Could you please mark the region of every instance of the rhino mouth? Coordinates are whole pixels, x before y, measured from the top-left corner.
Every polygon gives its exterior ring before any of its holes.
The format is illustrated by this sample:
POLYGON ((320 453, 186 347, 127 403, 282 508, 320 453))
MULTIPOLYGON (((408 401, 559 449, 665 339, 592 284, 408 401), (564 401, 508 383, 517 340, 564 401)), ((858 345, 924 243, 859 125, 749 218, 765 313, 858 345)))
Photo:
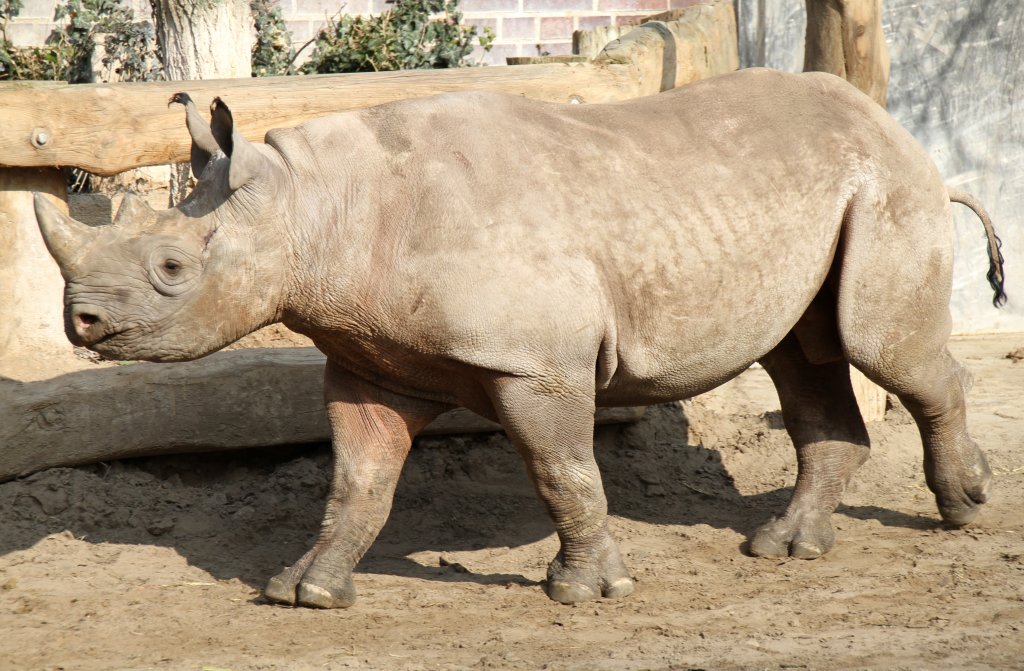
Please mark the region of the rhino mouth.
POLYGON ((103 336, 88 346, 90 349, 94 349, 110 341, 117 336, 121 335, 121 332, 112 332, 103 336))
POLYGON ((98 353, 113 358, 113 352, 111 352, 109 346, 116 337, 120 335, 120 332, 110 332, 94 340, 91 339, 87 341, 75 335, 75 337, 69 337, 69 341, 76 347, 81 347, 98 353))
POLYGON ((82 347, 97 352, 106 356, 114 357, 114 352, 111 351, 112 344, 116 348, 117 339, 124 334, 124 330, 105 329, 101 332, 91 329, 83 333, 72 327, 66 328, 66 335, 71 344, 77 347, 82 347))
POLYGON ((77 347, 83 347, 92 350, 116 337, 122 333, 119 331, 105 331, 101 333, 97 333, 91 330, 83 333, 72 325, 68 325, 65 330, 67 337, 71 344, 77 347))
POLYGON ((100 339, 86 346, 90 350, 99 354, 107 360, 118 361, 180 362, 193 360, 204 354, 177 348, 169 348, 161 343, 149 343, 139 339, 140 330, 134 329, 122 329, 105 335, 100 339))
POLYGON ((126 337, 126 331, 120 330, 105 334, 99 339, 86 346, 89 350, 97 352, 105 358, 119 361, 140 359, 142 355, 131 343, 131 339, 126 337))

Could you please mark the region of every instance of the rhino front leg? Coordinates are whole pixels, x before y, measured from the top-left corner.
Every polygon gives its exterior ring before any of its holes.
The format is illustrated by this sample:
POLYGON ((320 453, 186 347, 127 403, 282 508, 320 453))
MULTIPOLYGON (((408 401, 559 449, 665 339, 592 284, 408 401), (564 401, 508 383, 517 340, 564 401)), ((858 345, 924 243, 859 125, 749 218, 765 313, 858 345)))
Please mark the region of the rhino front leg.
POLYGON ((858 408, 850 381, 848 364, 844 361, 815 364, 809 362, 795 336, 791 334, 761 361, 776 386, 780 399, 785 425, 797 450, 798 474, 793 496, 784 515, 773 519, 758 530, 750 543, 752 554, 768 557, 792 556, 807 559, 816 558, 830 550, 835 542, 830 520, 855 470, 868 458, 869 438, 858 408))
POLYGON ((376 537, 389 515, 397 482, 415 434, 445 409, 442 405, 392 394, 359 379, 328 362, 325 375, 325 397, 331 429, 334 457, 333 480, 320 535, 313 548, 292 566, 270 579, 264 594, 269 600, 283 604, 323 608, 349 607, 355 602, 356 593, 351 574, 354 567, 376 537))
POLYGON ((502 377, 495 380, 491 391, 495 408, 504 427, 524 459, 536 490, 554 521, 561 544, 559 553, 549 566, 545 592, 551 599, 563 603, 573 603, 603 597, 620 598, 633 592, 633 583, 607 527, 607 504, 593 450, 594 397, 591 377, 590 388, 584 382, 577 386, 565 380, 502 377))

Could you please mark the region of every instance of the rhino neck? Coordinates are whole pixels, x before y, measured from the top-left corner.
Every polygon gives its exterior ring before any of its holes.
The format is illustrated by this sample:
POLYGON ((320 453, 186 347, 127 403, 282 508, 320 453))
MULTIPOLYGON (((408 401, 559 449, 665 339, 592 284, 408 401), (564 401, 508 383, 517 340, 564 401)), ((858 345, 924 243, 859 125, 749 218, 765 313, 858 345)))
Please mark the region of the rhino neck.
MULTIPOLYGON (((293 171, 291 201, 278 244, 285 243, 288 255, 285 287, 279 318, 289 328, 317 340, 342 331, 350 330, 359 321, 375 282, 386 272, 383 261, 388 255, 382 247, 379 225, 381 211, 379 199, 373 195, 382 186, 381 175, 354 156, 351 148, 331 148, 304 138, 303 146, 318 146, 318 151, 300 148, 302 160, 295 160, 296 149, 292 148, 290 164, 304 166, 293 171)), ((265 240, 264 245, 273 245, 273 240, 265 240)))
POLYGON ((198 309, 202 309, 207 316, 204 322, 217 325, 210 337, 219 339, 221 348, 263 327, 281 320, 286 289, 287 261, 291 254, 281 227, 281 211, 276 199, 247 186, 232 194, 231 198, 196 218, 202 210, 202 203, 193 203, 191 212, 182 208, 190 217, 196 217, 190 225, 207 230, 205 239, 209 254, 207 271, 215 285, 196 299, 198 309))
POLYGON ((219 339, 218 347, 222 347, 264 326, 280 321, 286 290, 287 261, 291 256, 288 240, 283 229, 290 201, 287 165, 275 151, 259 149, 265 158, 264 170, 259 179, 252 179, 234 190, 228 187, 229 160, 221 155, 210 165, 189 197, 173 209, 180 213, 166 215, 177 220, 180 229, 193 231, 202 236, 207 257, 207 273, 210 283, 195 300, 196 308, 205 314, 205 323, 216 324, 207 339, 219 339))
POLYGON ((239 323, 244 324, 245 334, 282 320, 287 289, 287 260, 290 256, 282 244, 282 237, 279 231, 267 226, 265 230, 256 231, 253 240, 251 250, 247 252, 256 262, 250 273, 251 285, 242 289, 242 293, 248 296, 248 300, 238 302, 236 309, 240 311, 239 323), (269 253, 261 253, 257 250, 274 250, 269 253), (269 240, 269 244, 265 243, 264 239, 269 240))
POLYGON ((211 344, 219 349, 265 326, 281 320, 284 292, 284 269, 286 255, 282 247, 279 233, 263 222, 253 223, 232 218, 222 220, 211 237, 210 244, 211 251, 208 270, 213 284, 195 298, 195 309, 205 314, 204 323, 214 325, 206 337, 217 342, 211 344))
POLYGON ((287 289, 281 313, 285 325, 316 340, 318 333, 331 333, 352 328, 370 297, 373 285, 384 271, 381 263, 374 261, 381 255, 374 232, 361 224, 371 218, 362 206, 351 206, 352 200, 343 194, 304 221, 297 221, 295 230, 288 232, 291 239, 287 289))

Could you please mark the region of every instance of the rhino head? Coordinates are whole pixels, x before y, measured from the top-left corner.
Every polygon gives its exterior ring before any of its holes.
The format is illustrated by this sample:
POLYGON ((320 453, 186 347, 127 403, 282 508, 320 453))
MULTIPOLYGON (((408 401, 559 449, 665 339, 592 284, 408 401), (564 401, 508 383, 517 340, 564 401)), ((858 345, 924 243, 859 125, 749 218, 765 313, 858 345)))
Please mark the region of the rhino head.
POLYGON ((278 233, 282 215, 281 195, 275 185, 281 184, 282 163, 273 149, 249 143, 234 129, 230 110, 217 98, 211 107, 212 120, 208 126, 186 94, 178 93, 170 100, 186 106, 186 120, 192 139, 192 169, 198 180, 195 190, 178 206, 164 211, 153 210, 142 198, 128 194, 109 226, 91 227, 68 217, 41 195, 35 194, 35 210, 41 233, 65 280, 64 309, 65 332, 71 342, 115 359, 178 361, 200 358, 279 318, 286 241, 278 233))

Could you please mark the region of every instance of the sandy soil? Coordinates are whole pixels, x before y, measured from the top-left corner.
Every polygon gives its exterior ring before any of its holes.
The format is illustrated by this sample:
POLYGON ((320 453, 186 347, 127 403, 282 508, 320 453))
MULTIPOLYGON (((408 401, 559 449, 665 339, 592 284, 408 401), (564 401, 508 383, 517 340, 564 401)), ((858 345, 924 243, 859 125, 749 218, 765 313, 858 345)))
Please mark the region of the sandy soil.
POLYGON ((743 553, 747 535, 786 503, 795 475, 794 457, 763 370, 753 369, 722 389, 685 403, 654 407, 638 425, 599 429, 597 440, 613 517, 611 524, 638 582, 636 594, 623 600, 562 607, 545 599, 540 582, 557 543, 513 450, 502 435, 420 440, 406 468, 390 522, 358 569, 359 603, 346 611, 318 611, 270 606, 259 594, 267 577, 302 554, 317 530, 327 486, 328 448, 316 446, 216 455, 155 458, 44 472, 0 487, 0 668, 5 669, 555 669, 776 669, 893 668, 1024 669, 1024 364, 1005 357, 1024 344, 1024 336, 958 340, 952 347, 977 376, 970 400, 971 427, 997 475, 993 500, 974 527, 943 530, 921 472, 917 430, 899 405, 870 427, 874 450, 834 518, 839 542, 832 553, 816 561, 757 559, 743 553))

